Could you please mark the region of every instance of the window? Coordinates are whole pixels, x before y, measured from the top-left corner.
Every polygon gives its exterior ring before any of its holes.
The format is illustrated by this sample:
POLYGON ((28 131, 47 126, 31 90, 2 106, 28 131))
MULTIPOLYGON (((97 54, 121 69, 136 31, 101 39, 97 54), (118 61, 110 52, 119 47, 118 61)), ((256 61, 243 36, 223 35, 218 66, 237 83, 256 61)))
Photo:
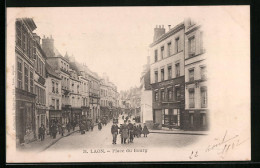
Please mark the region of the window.
POLYGON ((22 77, 23 79, 22 68, 22 60, 18 58, 17 65, 17 70, 18 72, 17 76, 17 80, 18 84, 17 82, 18 86, 16 86, 20 89, 24 88, 23 87, 23 82, 22 77))
POLYGON ((59 107, 59 99, 57 99, 56 102, 56 108, 58 111, 59 107))
POLYGON ((180 43, 179 45, 180 42, 179 37, 175 39, 176 51, 177 54, 180 50, 180 43))
POLYGON ((20 21, 16 21, 16 43, 20 48, 21 46, 22 42, 21 38, 22 40, 22 26, 20 21))
POLYGON ((180 92, 180 88, 178 87, 175 88, 176 96, 175 94, 176 98, 176 101, 180 101, 181 96, 180 92))
POLYGON ((159 51, 155 50, 155 62, 159 61, 158 60, 158 52, 159 51))
POLYGON ((165 68, 161 69, 161 81, 164 81, 164 69, 165 68))
POLYGON ((171 79, 172 77, 172 66, 170 64, 168 67, 168 79, 171 79))
POLYGON ((167 90, 168 94, 167 92, 168 98, 168 100, 172 100, 172 93, 173 93, 171 88, 168 88, 167 90))
POLYGON ((206 126, 206 114, 205 113, 201 113, 200 116, 200 121, 201 119, 200 123, 202 127, 206 126))
POLYGON ((164 47, 165 46, 161 47, 161 59, 165 58, 164 57, 164 47))
POLYGON ((171 56, 171 42, 169 42, 168 45, 168 57, 171 56))
POLYGON ((63 69, 63 61, 61 61, 61 69, 63 69))
POLYGON ((35 94, 37 95, 36 98, 36 103, 40 102, 39 101, 39 100, 38 96, 39 98, 38 93, 38 87, 39 86, 35 85, 35 94))
POLYGON ((74 83, 72 83, 72 86, 71 91, 74 92, 74 83))
POLYGON ((56 83, 56 93, 60 93, 58 91, 58 83, 56 83))
POLYGON ((67 72, 69 68, 68 69, 68 64, 67 67, 67 72))
POLYGON ((194 81, 194 69, 190 69, 189 72, 189 81, 194 81))
POLYGON ((39 61, 39 69, 38 73, 41 74, 42 70, 42 63, 40 59, 38 59, 39 61))
POLYGON ((201 106, 202 108, 206 108, 207 106, 207 87, 203 86, 205 87, 201 87, 201 106))
POLYGON ((158 71, 153 72, 155 73, 155 82, 158 82, 158 71))
POLYGON ((188 43, 188 51, 189 57, 191 57, 195 56, 195 40, 194 36, 188 39, 189 40, 188 43))
POLYGON ((164 90, 165 89, 161 90, 161 100, 165 100, 165 94, 164 90))
POLYGON ((43 92, 43 104, 46 104, 46 93, 44 89, 43 92))
POLYGON ((176 77, 179 77, 180 75, 180 63, 176 63, 175 66, 176 77))
POLYGON ((29 73, 28 67, 25 63, 24 65, 24 78, 25 90, 28 91, 29 91, 29 75, 28 77, 29 73))
POLYGON ((207 76, 206 75, 206 67, 204 66, 200 68, 201 74, 201 78, 202 80, 206 80, 207 76))
POLYGON ((24 27, 22 27, 22 48, 25 52, 26 46, 26 31, 24 27))
POLYGON ((30 92, 33 93, 33 69, 31 67, 30 72, 30 92))
POLYGON ((158 91, 153 92, 155 93, 155 101, 158 101, 159 99, 158 91))
POLYGON ((79 93, 79 85, 77 85, 77 93, 79 93))
POLYGON ((189 89, 189 108, 194 108, 195 106, 194 93, 194 89, 189 89))
POLYGON ((192 127, 194 122, 194 118, 193 114, 191 114, 189 116, 190 120, 190 124, 192 127))
POLYGON ((53 80, 52 83, 52 92, 55 93, 55 84, 53 80))
POLYGON ((53 107, 54 109, 55 105, 55 99, 52 99, 52 103, 51 104, 53 107))
POLYGON ((43 65, 42 71, 42 75, 45 79, 45 65, 46 64, 42 63, 43 65))
POLYGON ((204 52, 203 41, 203 32, 200 32, 200 52, 203 53, 204 52))

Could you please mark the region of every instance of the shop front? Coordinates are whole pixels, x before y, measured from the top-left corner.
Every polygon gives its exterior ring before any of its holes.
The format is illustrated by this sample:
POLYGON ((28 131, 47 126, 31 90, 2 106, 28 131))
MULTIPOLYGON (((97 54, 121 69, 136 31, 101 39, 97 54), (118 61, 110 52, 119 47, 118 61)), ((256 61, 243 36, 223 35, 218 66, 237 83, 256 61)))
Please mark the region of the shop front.
MULTIPOLYGON (((36 107, 36 135, 39 135, 39 129, 41 126, 43 124, 45 128, 48 128, 48 124, 46 124, 47 122, 46 112, 46 108, 42 107, 36 107)), ((39 140, 39 137, 38 138, 39 140)))
POLYGON ((67 124, 71 119, 72 118, 71 111, 71 106, 69 105, 64 105, 66 106, 62 107, 62 122, 63 124, 67 124))
POLYGON ((52 125, 52 123, 62 123, 62 112, 63 111, 59 110, 50 109, 49 112, 49 125, 52 125))
POLYGON ((185 110, 185 104, 184 100, 185 98, 185 94, 184 90, 185 88, 184 81, 184 77, 180 77, 175 79, 165 81, 158 83, 152 84, 153 96, 153 121, 157 128, 161 129, 161 127, 166 127, 170 129, 174 128, 175 129, 182 129, 184 125, 183 118, 183 117, 185 110))
POLYGON ((27 143, 34 140, 36 138, 36 134, 35 132, 36 128, 35 123, 35 99, 36 95, 17 88, 16 89, 16 116, 16 132, 17 144, 26 143, 27 143))
POLYGON ((75 107, 71 109, 72 111, 72 120, 76 122, 77 123, 79 123, 82 119, 82 109, 80 108, 75 108, 75 107))
POLYGON ((208 125, 208 115, 209 111, 205 109, 200 109, 196 110, 187 110, 185 111, 186 115, 186 121, 187 125, 185 129, 188 130, 196 130, 203 131, 208 130, 209 126, 208 125))

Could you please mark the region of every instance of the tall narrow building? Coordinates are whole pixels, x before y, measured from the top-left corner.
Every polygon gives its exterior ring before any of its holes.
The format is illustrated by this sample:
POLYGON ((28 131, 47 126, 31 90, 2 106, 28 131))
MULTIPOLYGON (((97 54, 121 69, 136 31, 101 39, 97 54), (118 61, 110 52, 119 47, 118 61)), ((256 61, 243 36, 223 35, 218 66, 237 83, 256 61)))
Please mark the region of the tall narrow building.
POLYGON ((207 130, 209 123, 208 119, 209 113, 208 107, 207 88, 207 72, 206 55, 205 50, 203 46, 203 32, 200 24, 196 23, 191 20, 186 20, 187 27, 185 31, 185 86, 186 84, 185 91, 185 117, 186 129, 195 130, 207 130))
POLYGON ((184 127, 183 117, 185 109, 185 94, 184 61, 184 48, 185 32, 185 28, 184 21, 176 26, 170 29, 166 33, 164 26, 157 26, 154 30, 154 40, 150 47, 151 58, 150 67, 150 75, 152 91, 152 105, 153 121, 156 127, 160 129, 163 127, 174 128, 179 129, 184 127))
POLYGON ((16 27, 15 60, 16 64, 15 75, 15 88, 16 108, 15 112, 16 120, 16 132, 17 144, 31 141, 36 138, 35 113, 35 104, 36 96, 34 90, 34 62, 36 57, 36 53, 35 46, 36 48, 36 43, 33 36, 33 31, 37 28, 35 23, 32 18, 20 18, 16 20, 15 27, 16 27))

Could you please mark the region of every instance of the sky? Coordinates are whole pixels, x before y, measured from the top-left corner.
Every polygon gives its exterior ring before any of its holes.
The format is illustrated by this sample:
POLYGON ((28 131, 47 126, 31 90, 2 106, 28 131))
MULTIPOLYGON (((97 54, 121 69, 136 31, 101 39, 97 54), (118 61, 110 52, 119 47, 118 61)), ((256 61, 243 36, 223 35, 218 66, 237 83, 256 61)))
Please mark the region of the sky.
POLYGON ((146 64, 149 53, 149 44, 151 44, 153 39, 153 32, 156 25, 164 25, 167 33, 169 24, 173 27, 183 21, 184 18, 191 17, 203 20, 206 16, 210 17, 211 8, 207 7, 118 7, 100 7, 54 8, 23 8, 12 10, 16 12, 15 17, 32 17, 37 25, 36 33, 42 37, 51 35, 54 39, 54 45, 63 56, 67 51, 69 55, 73 55, 78 62, 86 64, 92 71, 97 72, 101 77, 104 72, 108 75, 110 80, 118 87, 118 91, 128 89, 131 87, 140 86, 140 79, 143 65, 146 64))

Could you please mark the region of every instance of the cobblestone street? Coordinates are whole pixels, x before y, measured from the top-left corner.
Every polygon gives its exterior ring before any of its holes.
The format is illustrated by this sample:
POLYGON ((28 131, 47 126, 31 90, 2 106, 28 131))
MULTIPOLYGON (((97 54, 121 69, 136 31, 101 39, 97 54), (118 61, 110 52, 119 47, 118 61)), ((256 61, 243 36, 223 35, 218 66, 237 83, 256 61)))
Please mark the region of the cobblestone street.
MULTIPOLYGON (((112 122, 110 121, 107 125, 103 127, 101 131, 98 130, 97 125, 92 132, 85 132, 87 133, 82 135, 78 132, 77 132, 67 137, 63 138, 49 148, 48 151, 53 150, 83 149, 84 148, 88 149, 89 148, 114 148, 112 147, 121 148, 129 148, 142 147, 144 148, 160 146, 163 147, 169 147, 178 148, 190 145, 199 139, 203 135, 197 135, 175 134, 166 134, 154 133, 150 133, 147 138, 143 137, 137 138, 134 139, 134 143, 125 144, 121 144, 120 134, 117 138, 117 144, 115 145, 112 144, 112 137, 110 129, 111 129, 112 122)), ((123 123, 120 120, 119 123, 123 123)))

